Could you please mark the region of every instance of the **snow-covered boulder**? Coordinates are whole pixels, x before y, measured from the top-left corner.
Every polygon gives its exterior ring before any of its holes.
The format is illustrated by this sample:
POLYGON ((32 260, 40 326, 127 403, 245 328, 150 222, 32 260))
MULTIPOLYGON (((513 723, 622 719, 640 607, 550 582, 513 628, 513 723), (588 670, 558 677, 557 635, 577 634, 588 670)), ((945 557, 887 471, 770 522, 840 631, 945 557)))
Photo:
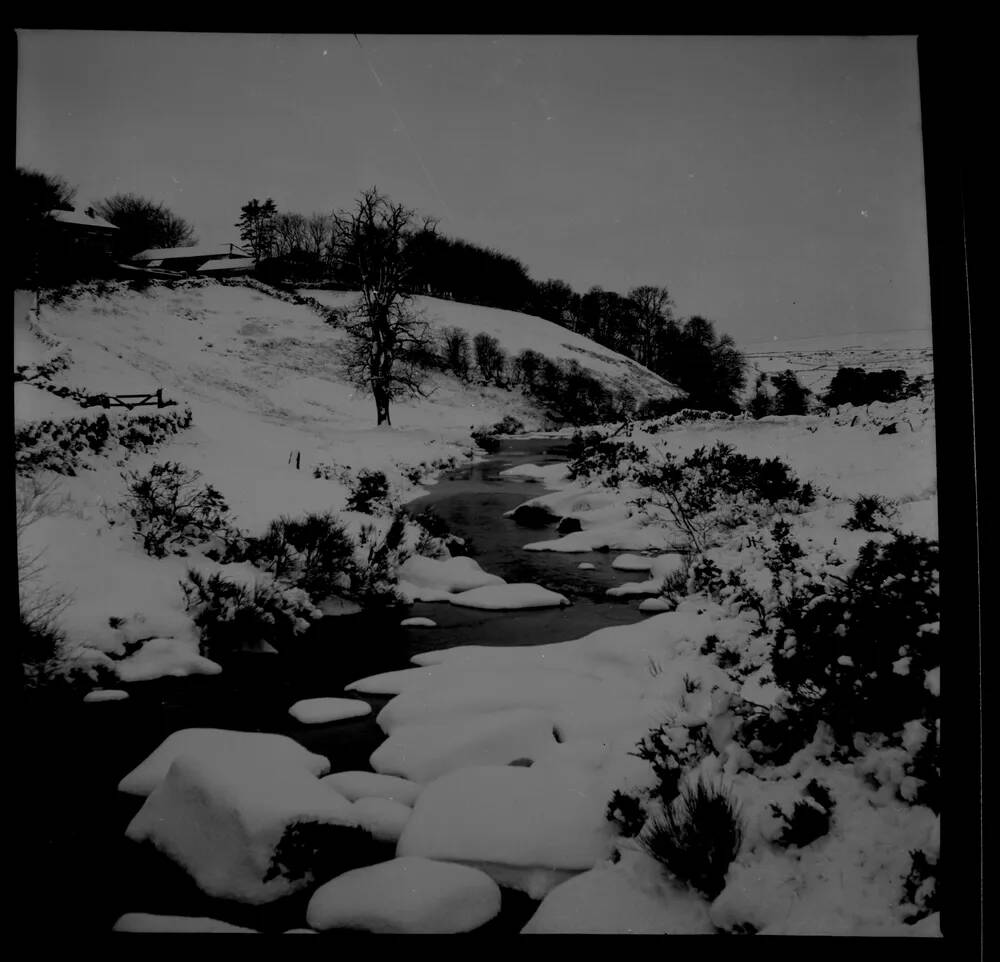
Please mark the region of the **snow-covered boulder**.
POLYGON ((404 619, 400 622, 400 627, 437 627, 437 623, 431 619, 423 617, 412 617, 404 619))
POLYGON ((292 739, 282 735, 207 728, 189 728, 172 733, 141 763, 120 781, 118 790, 127 794, 147 796, 162 782, 175 759, 181 755, 192 755, 209 761, 237 756, 258 757, 298 767, 317 777, 329 771, 330 765, 326 757, 308 751, 292 739))
POLYGON ((462 863, 483 869, 500 884, 520 890, 537 899, 574 874, 589 869, 610 854, 613 832, 605 816, 607 800, 597 781, 571 767, 541 769, 535 766, 467 767, 435 780, 423 790, 399 841, 396 853, 462 863))
POLYGON ((560 606, 569 605, 569 600, 564 596, 532 583, 518 583, 514 584, 491 585, 452 595, 448 600, 453 604, 458 606, 491 610, 505 610, 560 606))
POLYGON ((449 593, 465 591, 489 585, 501 585, 505 583, 504 578, 485 572, 475 560, 467 556, 461 556, 438 560, 416 555, 407 559, 399 568, 398 575, 399 581, 406 582, 419 588, 428 588, 449 593))
POLYGON ((617 570, 630 571, 650 571, 654 559, 649 557, 626 553, 617 556, 612 563, 612 567, 617 570))
POLYGON ((690 892, 654 878, 639 879, 623 863, 612 865, 605 864, 580 874, 557 886, 547 894, 538 909, 522 930, 522 934, 662 934, 685 935, 713 934, 714 930, 708 915, 708 904, 690 892))
POLYGON ((519 709, 494 712, 465 719, 457 726, 452 719, 423 724, 406 724, 394 729, 391 735, 371 756, 370 763, 377 772, 398 775, 423 783, 428 782, 456 769, 471 765, 504 765, 517 758, 532 757, 555 742, 552 719, 547 712, 519 709))
POLYGON ((299 759, 290 759, 282 746, 271 743, 271 751, 237 752, 209 757, 195 753, 178 754, 162 782, 149 796, 125 832, 131 840, 150 843, 186 870, 201 890, 211 896, 255 904, 271 902, 311 883, 314 853, 321 848, 331 855, 330 849, 349 838, 346 828, 356 829, 357 822, 352 803, 311 774, 299 759))
POLYGON ((141 648, 133 654, 115 663, 115 670, 121 680, 126 683, 150 680, 166 676, 181 677, 196 674, 214 675, 222 672, 222 666, 200 655, 189 640, 174 638, 154 638, 145 642, 141 648))
POLYGON ((383 798, 398 802, 407 806, 412 806, 423 788, 420 784, 400 777, 363 771, 344 771, 325 776, 320 780, 352 802, 362 798, 383 798))
POLYGON ((82 700, 86 703, 100 703, 104 702, 124 700, 129 698, 129 694, 127 691, 115 689, 102 689, 88 692, 82 700))
POLYGON ((357 717, 362 717, 371 713, 371 706, 362 700, 327 697, 301 700, 290 706, 289 714, 298 721, 304 724, 319 724, 357 717))
POLYGON ((369 832, 378 841, 396 843, 412 813, 412 808, 397 801, 378 797, 365 797, 353 802, 353 813, 360 827, 369 832))
POLYGON ((346 872, 320 887, 311 898, 307 911, 307 921, 313 929, 324 930, 342 928, 392 934, 448 934, 472 931, 500 913, 501 895, 496 883, 487 875, 472 868, 420 858, 402 857, 391 861, 346 872))
POLYGON ((119 918, 113 927, 113 932, 138 933, 226 933, 258 934, 256 930, 238 926, 220 920, 204 917, 190 917, 159 915, 144 913, 127 913, 119 918))

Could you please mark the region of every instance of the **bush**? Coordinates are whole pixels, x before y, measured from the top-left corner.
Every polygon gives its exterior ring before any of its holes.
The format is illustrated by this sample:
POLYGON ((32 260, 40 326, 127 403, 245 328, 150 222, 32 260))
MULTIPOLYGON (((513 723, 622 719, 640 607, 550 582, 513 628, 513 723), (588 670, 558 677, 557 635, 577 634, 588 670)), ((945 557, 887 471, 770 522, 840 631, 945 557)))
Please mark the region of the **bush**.
POLYGON ((605 475, 604 483, 615 488, 632 473, 648 462, 648 451, 632 442, 624 442, 605 438, 597 432, 591 432, 582 439, 583 452, 568 463, 567 472, 570 479, 588 479, 597 475, 605 475))
POLYGON ((910 851, 911 867, 903 883, 903 905, 906 910, 906 921, 912 924, 940 910, 940 901, 938 889, 939 862, 932 862, 922 850, 910 851))
POLYGON ((867 542, 859 552, 857 565, 848 578, 794 577, 776 607, 777 627, 771 652, 775 681, 790 693, 790 707, 815 721, 827 721, 842 744, 850 744, 856 732, 897 734, 908 720, 935 717, 934 695, 925 686, 925 674, 941 663, 936 643, 939 612, 938 544, 916 536, 896 533, 888 543, 867 542))
POLYGON ((471 359, 471 349, 468 332, 461 328, 455 327, 448 327, 442 333, 442 359, 446 368, 462 380, 467 380, 469 376, 471 359))
POLYGON ((657 780, 656 785, 650 792, 651 797, 659 799, 664 805, 670 805, 677 796, 679 783, 684 774, 714 751, 707 725, 700 725, 692 727, 679 726, 675 718, 670 717, 659 726, 651 730, 636 747, 635 751, 631 753, 649 764, 657 780))
POLYGON ((488 453, 493 454, 500 450, 501 442, 499 438, 493 433, 492 429, 483 428, 472 431, 471 436, 476 446, 488 453))
POLYGON ((646 852, 663 865, 674 877, 688 885, 710 900, 714 900, 724 888, 727 869, 739 852, 743 838, 743 828, 738 805, 724 789, 699 779, 694 786, 685 786, 677 800, 665 809, 664 815, 652 818, 638 840, 646 852))
POLYGON ((316 821, 300 821, 289 826, 275 847, 268 869, 262 881, 266 883, 280 877, 295 881, 306 879, 320 881, 372 863, 377 844, 369 832, 359 827, 338 825, 316 821))
POLYGON ((634 502, 640 509, 650 505, 666 509, 675 523, 688 537, 695 548, 702 553, 706 549, 709 532, 720 523, 734 526, 748 521, 754 506, 765 505, 772 510, 782 503, 803 507, 813 504, 815 493, 810 483, 801 484, 787 464, 776 457, 765 460, 736 452, 731 446, 718 442, 710 449, 701 447, 681 461, 667 453, 659 464, 641 467, 633 473, 633 479, 648 492, 634 502))
POLYGON ((180 582, 187 609, 193 612, 193 621, 200 631, 200 647, 203 655, 215 657, 266 642, 277 648, 288 645, 310 628, 310 620, 321 616, 307 595, 302 589, 260 584, 249 586, 229 580, 218 573, 206 577, 196 570, 189 569, 186 582, 180 582))
POLYGON ((893 502, 878 495, 861 495, 851 501, 852 507, 852 515, 844 525, 847 530, 862 530, 868 532, 891 532, 894 528, 894 522, 898 516, 898 511, 893 502))
POLYGON ((128 492, 121 505, 133 519, 136 533, 142 540, 144 550, 152 556, 161 558, 171 551, 206 542, 215 537, 224 536, 231 530, 228 507, 221 494, 211 484, 199 485, 200 472, 189 470, 179 463, 170 461, 154 465, 145 476, 135 472, 124 472, 122 476, 128 492))
POLYGON ((615 790, 606 811, 606 819, 618 825, 621 834, 627 837, 635 837, 641 832, 646 820, 646 812, 640 800, 630 795, 615 790))
POLYGON ((512 361, 513 373, 516 379, 524 385, 531 394, 537 387, 538 376, 545 358, 538 352, 530 348, 519 353, 512 361))
POLYGON ((403 546, 407 516, 401 512, 395 515, 384 534, 380 535, 375 525, 362 526, 358 541, 360 560, 356 557, 350 575, 352 597, 364 606, 400 604, 401 599, 395 587, 395 576, 398 568, 409 554, 403 546))
POLYGON ((834 803, 829 791, 814 778, 803 788, 803 798, 795 802, 790 814, 786 813, 777 804, 772 804, 771 811, 786 823, 775 840, 781 846, 802 848, 828 833, 830 826, 834 807, 834 803))
POLYGON ((390 495, 389 481, 383 471, 364 468, 358 473, 356 482, 351 491, 345 504, 347 510, 368 514, 375 514, 387 509, 390 495))
POLYGON ((309 513, 298 519, 283 516, 271 522, 266 533, 261 538, 249 539, 246 551, 247 560, 302 588, 313 598, 324 598, 347 586, 354 556, 354 543, 344 527, 331 512, 309 513))

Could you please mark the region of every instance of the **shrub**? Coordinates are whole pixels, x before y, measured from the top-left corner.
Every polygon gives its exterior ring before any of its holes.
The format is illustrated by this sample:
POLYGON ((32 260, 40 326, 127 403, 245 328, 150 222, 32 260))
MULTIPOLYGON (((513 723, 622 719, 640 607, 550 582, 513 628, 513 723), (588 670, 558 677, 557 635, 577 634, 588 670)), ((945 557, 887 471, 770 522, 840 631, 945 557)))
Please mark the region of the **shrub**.
POLYGON ((506 415, 504 418, 494 424, 490 431, 495 434, 516 434, 524 431, 524 423, 519 419, 511 415, 506 415))
POLYGON ((847 579, 796 577, 779 601, 772 654, 775 681, 790 692, 792 707, 812 718, 828 722, 841 742, 849 744, 855 732, 897 733, 907 721, 934 716, 934 697, 925 686, 925 673, 940 663, 936 642, 939 607, 937 543, 916 536, 896 533, 888 543, 867 542, 859 552, 857 565, 847 579))
POLYGON ((640 800, 628 794, 615 789, 606 811, 606 818, 617 825, 621 834, 627 837, 635 837, 641 832, 646 820, 646 812, 640 800))
POLYGON ((687 884, 710 900, 714 900, 724 888, 727 869, 740 850, 743 838, 743 827, 738 805, 724 789, 699 779, 694 786, 685 786, 677 800, 665 809, 664 815, 652 818, 639 838, 641 846, 677 879, 687 884))
POLYGON ((399 565, 404 562, 408 554, 403 545, 407 516, 401 512, 395 515, 384 534, 380 535, 375 525, 362 526, 358 541, 360 560, 356 557, 350 575, 352 597, 365 606, 398 604, 401 600, 395 587, 395 576, 399 565))
POLYGON ((329 597, 336 589, 346 587, 354 556, 354 543, 344 527, 331 512, 309 513, 298 519, 283 516, 272 521, 262 538, 249 539, 246 551, 247 560, 273 572, 276 578, 287 579, 315 598, 329 597))
POLYGON ((673 717, 669 717, 659 726, 650 730, 638 744, 635 751, 631 753, 649 764, 657 780, 655 787, 651 790, 650 795, 669 805, 677 796, 679 783, 685 772, 698 764, 714 751, 707 725, 688 727, 679 725, 673 717))
POLYGON ((605 438, 596 432, 591 432, 584 437, 582 453, 570 462, 567 467, 568 477, 572 479, 588 479, 597 475, 604 475, 604 483, 612 487, 616 487, 640 466, 645 465, 649 457, 647 450, 631 442, 624 442, 605 438))
POLYGON ((878 495, 860 495, 851 501, 852 509, 852 515, 843 526, 849 530, 862 530, 868 532, 891 532, 894 527, 893 523, 898 516, 898 511, 893 502, 878 495))
POLYGON ((385 510, 388 506, 390 491, 388 479, 383 471, 364 468, 357 474, 357 479, 348 497, 345 505, 348 510, 368 514, 375 514, 385 510))
POLYGON ((179 463, 170 461, 153 465, 145 476, 135 472, 124 472, 122 476, 128 492, 121 505, 133 519, 136 533, 142 540, 144 550, 150 555, 161 558, 171 551, 208 541, 214 537, 223 536, 230 530, 229 509, 221 494, 211 484, 199 485, 200 472, 189 470, 179 463))
POLYGON ((906 921, 912 924, 938 911, 940 907, 938 888, 939 862, 932 862, 922 850, 910 851, 911 867, 903 883, 903 905, 906 910, 906 921))
POLYGON ((775 840, 781 846, 802 848, 828 833, 830 826, 834 807, 834 803, 829 791, 813 778, 803 789, 803 798, 795 802, 790 814, 786 813, 777 804, 772 804, 771 809, 776 816, 784 820, 785 824, 775 840))
POLYGON ((471 436, 476 446, 488 453, 492 454, 500 450, 501 442, 499 438, 493 433, 492 429, 480 428, 472 432, 471 436))
POLYGON ((307 594, 300 589, 271 585, 245 585, 227 579, 218 573, 206 577, 196 570, 189 569, 186 581, 180 582, 188 611, 193 611, 193 621, 200 631, 200 645, 202 654, 213 657, 240 650, 259 642, 265 642, 279 648, 290 643, 309 629, 311 620, 321 616, 307 594))
POLYGON ((535 390, 540 369, 545 359, 538 351, 528 349, 521 352, 512 360, 513 375, 531 392, 535 390))

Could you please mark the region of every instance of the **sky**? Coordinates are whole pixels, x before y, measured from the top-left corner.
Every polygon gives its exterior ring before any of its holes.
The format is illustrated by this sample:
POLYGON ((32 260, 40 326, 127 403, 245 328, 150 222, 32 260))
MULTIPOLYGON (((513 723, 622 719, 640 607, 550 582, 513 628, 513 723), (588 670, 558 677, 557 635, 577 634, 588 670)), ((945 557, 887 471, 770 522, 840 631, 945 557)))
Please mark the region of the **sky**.
POLYGON ((641 283, 668 287, 680 318, 700 314, 740 341, 931 328, 916 42, 912 37, 738 37, 265 35, 19 30, 16 163, 63 177, 76 187, 79 207, 121 191, 162 202, 193 225, 201 243, 238 242, 240 207, 252 198, 273 197, 279 209, 307 213, 350 207, 361 190, 374 185, 394 200, 439 219, 441 232, 517 256, 535 279, 560 278, 582 293, 595 284, 622 293, 641 283))

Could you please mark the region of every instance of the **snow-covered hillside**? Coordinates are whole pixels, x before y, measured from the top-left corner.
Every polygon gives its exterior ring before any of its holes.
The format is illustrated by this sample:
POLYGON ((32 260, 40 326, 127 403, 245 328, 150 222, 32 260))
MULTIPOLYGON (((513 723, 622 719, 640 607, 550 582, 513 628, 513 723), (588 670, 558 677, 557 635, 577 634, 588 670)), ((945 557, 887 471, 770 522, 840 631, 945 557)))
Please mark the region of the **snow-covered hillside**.
MULTIPOLYGON (((497 338, 502 348, 512 357, 524 350, 534 350, 554 360, 575 361, 609 384, 624 382, 640 400, 649 395, 668 398, 680 395, 678 389, 633 360, 597 343, 586 337, 538 317, 502 309, 472 305, 429 297, 414 297, 414 308, 423 312, 426 319, 435 330, 456 326, 466 330, 471 338, 482 332, 497 338)), ((349 292, 302 290, 302 294, 310 296, 329 307, 344 307, 358 296, 349 292)))

